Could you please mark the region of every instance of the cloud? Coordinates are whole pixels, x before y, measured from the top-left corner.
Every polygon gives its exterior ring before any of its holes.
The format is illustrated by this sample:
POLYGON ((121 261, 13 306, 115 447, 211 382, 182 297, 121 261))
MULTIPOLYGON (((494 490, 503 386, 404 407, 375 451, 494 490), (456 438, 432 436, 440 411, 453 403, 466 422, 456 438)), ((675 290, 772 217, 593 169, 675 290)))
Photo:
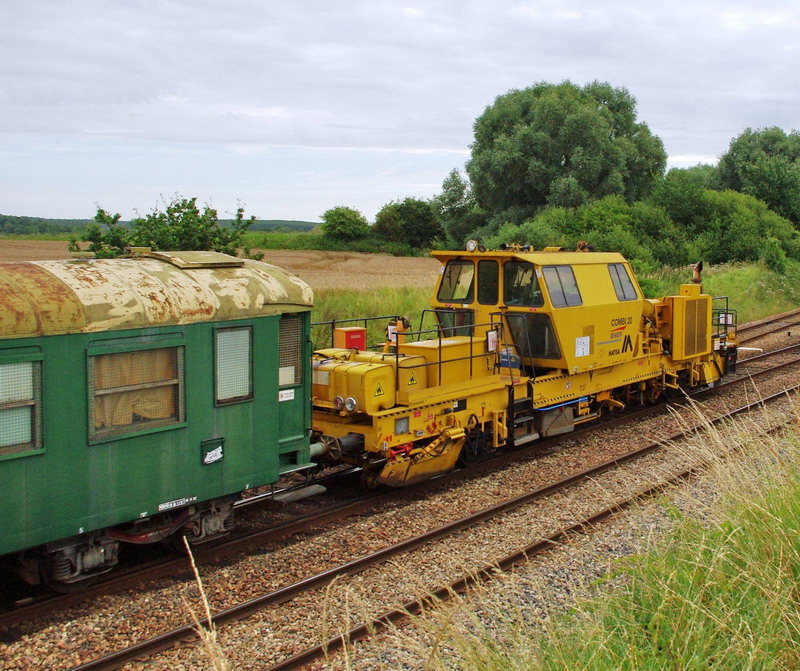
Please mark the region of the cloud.
POLYGON ((274 207, 294 219, 320 212, 352 195, 363 210, 374 209, 376 198, 432 194, 452 167, 460 167, 467 156, 475 118, 501 93, 540 81, 605 81, 628 88, 638 101, 639 115, 664 141, 673 163, 680 157, 718 157, 745 127, 796 126, 799 92, 791 83, 796 77, 800 11, 788 2, 698 2, 682 0, 653 5, 631 0, 591 3, 580 0, 517 0, 494 2, 444 0, 399 4, 385 0, 355 0, 344 5, 316 0, 161 1, 129 0, 123 4, 97 0, 5 0, 0 6, 0 146, 13 147, 13 161, 0 153, 0 183, 0 198, 18 214, 85 213, 87 199, 131 203, 152 189, 235 193, 257 200, 262 214, 274 207), (283 186, 254 191, 230 157, 259 157, 260 163, 245 162, 254 182, 283 186), (303 183, 307 172, 286 172, 286 164, 322 165, 318 180, 303 183), (79 188, 80 198, 71 198, 63 183, 79 188))

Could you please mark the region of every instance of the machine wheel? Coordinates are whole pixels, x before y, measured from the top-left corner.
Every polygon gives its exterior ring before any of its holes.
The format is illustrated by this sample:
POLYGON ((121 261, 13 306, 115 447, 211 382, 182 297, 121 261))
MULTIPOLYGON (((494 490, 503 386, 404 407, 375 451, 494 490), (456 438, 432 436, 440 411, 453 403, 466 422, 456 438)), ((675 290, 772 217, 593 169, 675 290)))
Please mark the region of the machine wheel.
POLYGON ((360 481, 363 488, 371 490, 377 488, 379 484, 378 478, 379 476, 379 471, 374 468, 364 468, 361 472, 360 481))
POLYGON ((482 434, 480 433, 471 433, 467 435, 458 457, 458 464, 463 467, 468 467, 473 465, 479 461, 483 455, 483 451, 481 447, 482 439, 482 434))

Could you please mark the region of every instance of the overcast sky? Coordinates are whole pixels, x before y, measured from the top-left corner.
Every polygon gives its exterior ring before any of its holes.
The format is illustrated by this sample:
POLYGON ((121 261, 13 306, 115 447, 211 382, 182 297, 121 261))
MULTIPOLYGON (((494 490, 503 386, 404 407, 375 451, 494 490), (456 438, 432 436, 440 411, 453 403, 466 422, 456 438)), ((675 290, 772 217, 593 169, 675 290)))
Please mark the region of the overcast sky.
POLYGON ((98 205, 129 218, 159 205, 160 196, 195 196, 225 213, 234 211, 239 201, 258 218, 317 220, 326 209, 342 204, 357 208, 371 219, 384 203, 408 196, 427 198, 438 192, 447 173, 468 160, 474 120, 497 95, 541 81, 586 83, 597 79, 628 88, 638 102, 638 115, 665 144, 671 167, 714 161, 745 127, 779 126, 788 131, 800 127, 800 3, 770 0, 586 1, 352 0, 348 2, 281 0, 0 0, 0 214, 90 219, 98 205))

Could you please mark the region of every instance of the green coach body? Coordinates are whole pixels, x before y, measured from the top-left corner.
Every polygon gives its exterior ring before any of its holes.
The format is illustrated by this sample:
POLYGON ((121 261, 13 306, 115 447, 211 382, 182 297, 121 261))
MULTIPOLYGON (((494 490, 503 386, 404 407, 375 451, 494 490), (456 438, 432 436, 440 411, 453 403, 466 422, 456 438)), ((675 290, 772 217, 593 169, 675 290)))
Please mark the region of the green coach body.
POLYGON ((310 404, 309 327, 312 293, 306 284, 275 266, 210 252, 143 253, 136 257, 110 260, 85 259, 0 264, 0 504, 6 512, 0 519, 0 554, 14 562, 31 582, 37 567, 53 582, 73 583, 114 566, 119 541, 151 543, 178 531, 199 541, 228 530, 232 520, 232 502, 241 491, 277 481, 281 473, 309 465, 310 404))

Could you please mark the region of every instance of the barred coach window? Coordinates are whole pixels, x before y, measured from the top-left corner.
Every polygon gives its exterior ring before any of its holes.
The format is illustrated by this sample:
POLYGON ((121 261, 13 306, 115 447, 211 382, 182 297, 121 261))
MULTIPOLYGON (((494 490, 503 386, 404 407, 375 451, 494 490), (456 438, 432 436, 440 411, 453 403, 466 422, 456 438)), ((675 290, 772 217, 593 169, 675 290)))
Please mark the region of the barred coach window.
POLYGON ((252 360, 252 327, 237 328, 219 329, 215 332, 215 375, 216 403, 221 404, 231 403, 253 399, 252 360))
POLYGON ((183 347, 167 347, 155 349, 109 353, 89 356, 90 410, 90 439, 114 438, 148 429, 170 426, 184 421, 183 347))
POLYGON ((279 387, 298 385, 302 383, 302 363, 303 359, 302 344, 302 322, 300 317, 292 316, 283 316, 280 321, 279 334, 279 387))
POLYGON ((41 361, 25 361, 21 362, 0 364, 0 456, 18 453, 41 448, 41 361))

